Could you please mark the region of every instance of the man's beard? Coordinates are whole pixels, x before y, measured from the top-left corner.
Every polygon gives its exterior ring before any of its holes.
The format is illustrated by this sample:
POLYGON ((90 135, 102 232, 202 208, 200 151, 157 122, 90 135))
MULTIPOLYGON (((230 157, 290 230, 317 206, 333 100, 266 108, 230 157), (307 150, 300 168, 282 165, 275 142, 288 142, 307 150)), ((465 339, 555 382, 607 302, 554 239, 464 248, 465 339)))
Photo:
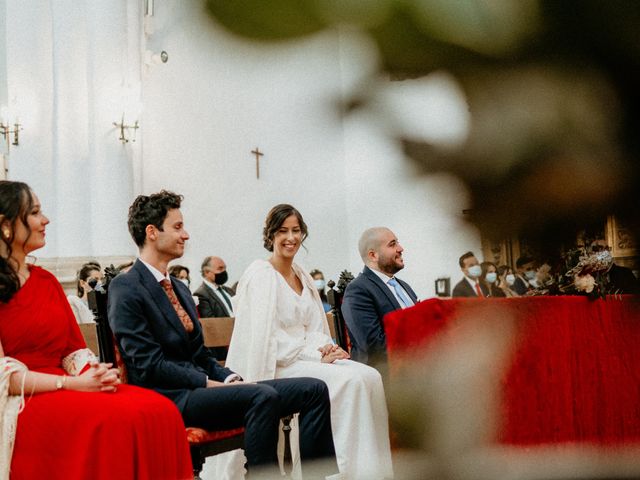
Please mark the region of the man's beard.
POLYGON ((378 264, 379 269, 384 273, 392 276, 396 273, 404 268, 404 265, 398 265, 395 261, 393 257, 381 263, 380 261, 378 264))

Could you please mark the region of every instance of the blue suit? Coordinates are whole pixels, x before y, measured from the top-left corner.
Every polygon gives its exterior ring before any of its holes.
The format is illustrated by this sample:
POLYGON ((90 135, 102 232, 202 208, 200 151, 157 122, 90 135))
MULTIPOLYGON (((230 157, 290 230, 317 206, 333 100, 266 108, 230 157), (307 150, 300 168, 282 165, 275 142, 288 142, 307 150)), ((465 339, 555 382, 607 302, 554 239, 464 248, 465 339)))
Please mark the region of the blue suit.
POLYGON ((155 390, 174 401, 181 413, 186 425, 215 430, 245 427, 245 452, 249 465, 275 464, 279 418, 300 411, 300 451, 303 459, 334 456, 330 419, 330 407, 327 387, 322 380, 303 378, 265 381, 253 384, 206 388, 207 378, 221 382, 233 373, 230 369, 222 367, 204 346, 202 330, 191 294, 185 285, 171 277, 172 286, 180 303, 192 320, 194 327, 192 333, 186 331, 165 291, 147 267, 138 260, 130 271, 115 277, 109 285, 108 319, 127 370, 129 383, 155 390))
MULTIPOLYGON (((369 268, 365 266, 363 272, 347 286, 344 296, 341 309, 346 323, 351 343, 351 356, 354 360, 374 366, 385 363, 387 358, 386 343, 383 320, 387 313, 402 308, 387 285, 369 268)), ((416 294, 406 282, 395 278, 415 304, 418 300, 416 294)))

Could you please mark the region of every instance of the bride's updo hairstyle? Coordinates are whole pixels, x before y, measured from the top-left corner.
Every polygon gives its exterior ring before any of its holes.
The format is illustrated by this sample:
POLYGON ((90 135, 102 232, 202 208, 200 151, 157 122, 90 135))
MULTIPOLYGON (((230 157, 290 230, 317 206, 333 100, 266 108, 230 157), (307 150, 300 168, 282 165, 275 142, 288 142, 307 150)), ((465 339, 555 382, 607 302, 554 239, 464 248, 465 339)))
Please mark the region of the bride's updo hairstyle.
POLYGON ((0 181, 0 298, 0 302, 8 302, 20 287, 20 280, 15 266, 11 260, 12 250, 11 245, 14 239, 16 222, 20 221, 29 231, 27 217, 33 206, 33 200, 29 186, 25 183, 12 181, 0 181))
POLYGON ((302 216, 299 211, 289 204, 280 204, 273 207, 268 213, 263 231, 263 242, 264 248, 270 252, 273 252, 273 243, 275 235, 287 218, 292 215, 295 215, 298 220, 301 229, 302 237, 302 243, 307 238, 308 234, 307 226, 304 221, 302 216))

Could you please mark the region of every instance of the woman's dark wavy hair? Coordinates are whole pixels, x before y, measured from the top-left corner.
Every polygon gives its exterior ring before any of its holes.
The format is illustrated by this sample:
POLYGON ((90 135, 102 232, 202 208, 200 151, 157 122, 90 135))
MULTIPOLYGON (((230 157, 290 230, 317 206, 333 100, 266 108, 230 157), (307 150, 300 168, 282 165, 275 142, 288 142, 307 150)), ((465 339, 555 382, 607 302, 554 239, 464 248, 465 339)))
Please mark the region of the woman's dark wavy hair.
POLYGON ((177 278, 181 271, 184 270, 188 273, 187 274, 188 278, 190 278, 190 271, 187 267, 182 265, 176 264, 169 268, 169 274, 177 278))
POLYGON ((508 271, 513 271, 512 267, 511 267, 507 265, 502 265, 497 268, 497 273, 499 278, 503 278, 501 277, 508 271))
POLYGON ((86 282, 92 272, 95 271, 101 272, 101 266, 96 262, 88 262, 83 264, 81 268, 78 273, 77 280, 77 293, 78 297, 82 297, 84 294, 84 288, 81 286, 80 281, 84 281, 86 282))
POLYGON ((481 268, 481 278, 485 278, 488 271, 489 266, 493 266, 496 270, 496 274, 497 272, 497 267, 494 262, 484 261, 480 264, 481 268))
POLYGON ((289 204, 278 204, 271 209, 268 213, 263 231, 263 244, 265 249, 273 253, 273 242, 275 235, 278 230, 289 216, 294 215, 297 217, 301 229, 302 237, 302 243, 308 237, 308 230, 302 216, 298 210, 289 204))
POLYGON ((153 225, 161 231, 163 231, 163 223, 169 210, 180 208, 183 196, 164 190, 157 193, 148 196, 142 195, 138 196, 130 207, 128 217, 128 229, 134 241, 138 247, 143 247, 146 239, 146 226, 153 225))
POLYGON ((30 234, 28 223, 28 216, 33 206, 33 199, 30 188, 26 183, 11 181, 0 181, 0 238, 4 245, 3 251, 0 255, 0 301, 5 303, 10 300, 20 287, 20 281, 17 271, 17 263, 11 258, 12 254, 11 244, 14 240, 17 221, 20 221, 29 231, 25 244, 30 234), (4 234, 8 222, 10 234, 7 239, 4 234))

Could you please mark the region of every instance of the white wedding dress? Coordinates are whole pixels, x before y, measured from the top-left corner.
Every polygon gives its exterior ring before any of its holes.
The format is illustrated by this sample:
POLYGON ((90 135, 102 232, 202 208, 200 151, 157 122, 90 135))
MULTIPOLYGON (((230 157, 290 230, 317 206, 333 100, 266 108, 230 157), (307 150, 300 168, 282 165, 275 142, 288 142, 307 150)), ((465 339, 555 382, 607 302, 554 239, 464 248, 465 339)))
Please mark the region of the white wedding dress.
POLYGON ((321 301, 310 276, 294 263, 294 270, 304 285, 302 294, 298 295, 268 261, 259 260, 252 263, 240 280, 233 302, 236 315, 234 330, 227 359, 227 366, 241 375, 246 381, 307 376, 322 379, 328 386, 331 403, 331 422, 339 470, 346 479, 367 480, 393 478, 388 427, 388 417, 382 381, 378 371, 366 365, 349 360, 340 360, 330 364, 322 363, 318 347, 332 342, 321 301))

